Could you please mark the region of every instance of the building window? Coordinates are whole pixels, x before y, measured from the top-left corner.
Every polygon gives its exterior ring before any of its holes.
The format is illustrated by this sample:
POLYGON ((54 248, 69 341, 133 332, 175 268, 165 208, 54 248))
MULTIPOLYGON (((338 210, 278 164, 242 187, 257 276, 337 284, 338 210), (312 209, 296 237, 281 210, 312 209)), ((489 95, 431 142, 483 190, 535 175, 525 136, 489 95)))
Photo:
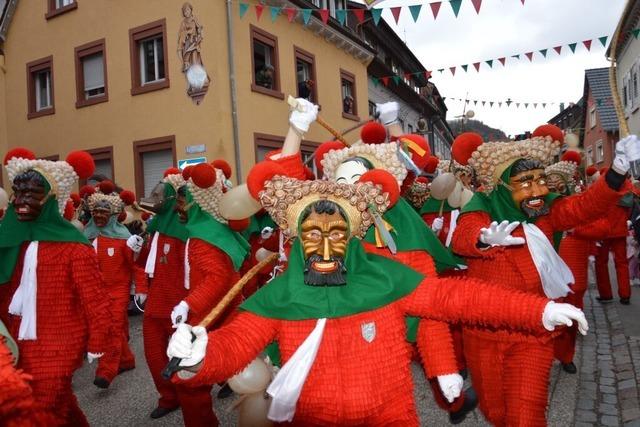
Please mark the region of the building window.
POLYGON ((596 143, 596 163, 601 163, 604 159, 604 148, 603 141, 599 139, 596 143))
POLYGON ((410 134, 414 133, 414 129, 413 125, 409 124, 407 127, 407 132, 410 134))
POLYGON ((294 52, 297 89, 297 96, 300 98, 304 98, 315 104, 318 104, 318 97, 316 73, 315 61, 315 57, 313 54, 294 46, 294 52))
POLYGON ((47 12, 44 18, 49 19, 64 13, 68 12, 77 8, 77 0, 47 0, 47 12))
POLYGON ((277 37, 251 25, 250 31, 253 77, 252 86, 253 91, 276 97, 280 99, 284 99, 284 94, 280 92, 278 49, 277 37))
POLYGON ((136 95, 169 87, 170 83, 169 78, 167 52, 166 21, 167 20, 163 19, 135 28, 129 30, 130 46, 131 75, 132 85, 131 94, 136 95))
POLYGON ((377 108, 375 103, 371 101, 369 101, 368 104, 368 112, 370 117, 375 117, 376 112, 376 108, 377 108))
POLYGON ((60 157, 58 154, 55 154, 47 156, 39 157, 44 160, 55 161, 59 161, 60 157))
POLYGON ((597 120, 596 111, 596 107, 594 106, 592 106, 590 110, 589 120, 590 128, 592 129, 596 126, 597 120))
POLYGON ((113 149, 112 145, 107 147, 103 147, 85 150, 85 151, 91 155, 95 163, 95 168, 94 173, 88 180, 80 180, 79 185, 82 186, 87 184, 94 185, 106 179, 115 182, 113 154, 113 149))
POLYGON ((355 75, 342 69, 340 70, 341 86, 341 95, 343 112, 342 114, 344 118, 359 121, 357 110, 357 97, 356 90, 355 75))
MULTIPOLYGON (((254 133, 255 162, 257 163, 265 159, 268 154, 276 150, 281 149, 285 138, 281 136, 269 135, 268 134, 254 133)), ((301 155, 303 161, 314 173, 317 177, 317 170, 315 166, 315 162, 311 159, 320 143, 309 141, 302 141, 300 148, 301 155)))
POLYGON ((55 113, 54 102, 53 62, 53 56, 40 59, 27 64, 28 102, 28 118, 30 119, 55 113))
POLYGON ((139 197, 145 197, 149 196, 154 187, 160 182, 166 169, 175 165, 176 161, 175 136, 174 135, 133 142, 134 156, 134 162, 136 193, 139 197))
POLYGON ((586 155, 586 166, 589 166, 593 164, 594 163, 593 158, 593 148, 594 147, 590 146, 587 148, 586 155))
POLYGON ((75 48, 76 93, 76 107, 78 108, 107 101, 108 97, 106 63, 105 40, 103 39, 75 48))

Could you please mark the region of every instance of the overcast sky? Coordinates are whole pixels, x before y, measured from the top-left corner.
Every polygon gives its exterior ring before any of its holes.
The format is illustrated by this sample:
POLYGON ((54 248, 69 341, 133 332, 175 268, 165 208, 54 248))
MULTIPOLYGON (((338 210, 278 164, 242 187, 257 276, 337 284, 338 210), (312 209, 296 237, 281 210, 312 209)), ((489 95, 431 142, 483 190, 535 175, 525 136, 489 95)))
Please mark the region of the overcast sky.
MULTIPOLYGON (((538 125, 546 122, 559 112, 559 102, 575 102, 583 95, 584 69, 605 67, 609 64, 604 57, 605 51, 597 37, 611 36, 624 6, 624 0, 526 0, 523 7, 520 0, 484 0, 478 16, 470 0, 463 0, 459 16, 455 18, 448 1, 443 1, 438 17, 435 22, 428 3, 423 0, 385 0, 377 7, 403 6, 415 4, 424 4, 418 22, 414 23, 408 8, 404 8, 397 26, 389 9, 383 11, 383 17, 408 45, 428 70, 447 69, 443 74, 434 72, 433 79, 443 96, 450 98, 464 98, 467 92, 469 99, 504 100, 510 97, 513 101, 530 102, 556 102, 544 108, 515 108, 514 104, 509 108, 493 108, 471 105, 476 118, 511 135, 534 129, 538 125), (491 70, 484 62, 478 74, 471 63, 502 57, 507 56, 507 66, 503 67, 495 60, 491 70), (523 55, 520 60, 509 58, 511 54, 536 51, 532 63, 523 55), (581 42, 587 39, 595 39, 589 53, 581 42), (572 54, 566 44, 578 42, 576 53, 572 54), (545 48, 550 49, 545 60, 537 51, 545 48), (563 44, 562 55, 558 56, 552 48, 563 44), (453 65, 458 66, 454 77, 447 68, 453 65), (470 64, 466 73, 460 68, 461 64, 470 64)), ((464 103, 447 100, 449 119, 462 113, 464 103)))

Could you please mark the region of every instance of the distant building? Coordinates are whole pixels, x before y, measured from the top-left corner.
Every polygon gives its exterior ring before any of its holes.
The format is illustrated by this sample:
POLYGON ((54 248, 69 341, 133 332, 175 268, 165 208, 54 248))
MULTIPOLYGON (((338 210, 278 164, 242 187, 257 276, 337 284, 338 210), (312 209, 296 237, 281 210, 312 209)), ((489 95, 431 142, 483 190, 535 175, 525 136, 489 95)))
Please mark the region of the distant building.
POLYGON ((584 99, 582 98, 576 103, 570 103, 565 109, 564 105, 561 105, 561 111, 555 116, 548 121, 548 123, 556 125, 566 133, 564 134, 579 132, 583 127, 583 113, 584 99))

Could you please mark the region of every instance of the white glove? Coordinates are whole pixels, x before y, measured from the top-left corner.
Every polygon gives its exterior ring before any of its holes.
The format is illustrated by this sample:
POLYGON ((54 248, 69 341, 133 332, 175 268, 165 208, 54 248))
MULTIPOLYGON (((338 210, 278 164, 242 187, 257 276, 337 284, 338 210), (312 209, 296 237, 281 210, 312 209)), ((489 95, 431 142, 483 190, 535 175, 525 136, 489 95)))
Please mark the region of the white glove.
POLYGON ((88 352, 87 355, 87 360, 90 365, 94 360, 98 359, 104 355, 104 353, 94 353, 88 352))
POLYGON ((145 293, 136 293, 134 297, 137 301, 139 305, 140 305, 144 304, 147 298, 147 294, 145 293))
POLYGON ((432 230, 436 233, 438 233, 442 229, 444 225, 444 221, 443 217, 439 217, 435 218, 431 226, 432 230))
POLYGON ((188 317, 189 307, 185 301, 181 301, 179 304, 174 307, 171 313, 171 319, 174 329, 180 324, 186 322, 188 317))
POLYGON ((167 356, 170 358, 177 357, 182 359, 179 366, 184 367, 189 367, 194 366, 201 362, 205 357, 208 338, 207 332, 205 328, 200 326, 193 327, 184 323, 178 325, 176 332, 171 337, 167 350, 167 356), (195 334, 195 340, 192 340, 195 334))
POLYGON ((449 403, 453 402, 455 399, 461 395, 462 390, 464 383, 462 376, 457 373, 453 373, 455 374, 450 374, 439 376, 437 378, 439 386, 443 394, 449 403))
POLYGON ((399 104, 396 102, 389 102, 381 104, 376 104, 376 111, 379 115, 379 120, 386 126, 393 124, 398 122, 399 104))
POLYGON ((135 235, 131 235, 127 240, 127 246, 136 254, 140 252, 142 248, 144 241, 144 240, 141 236, 135 235))
POLYGON ((273 235, 274 229, 271 227, 267 226, 263 228, 261 232, 261 239, 266 240, 268 240, 273 235))
POLYGON ((521 245, 525 243, 525 239, 520 237, 512 237, 511 234, 520 223, 518 221, 510 222, 505 220, 499 224, 495 221, 491 223, 489 228, 482 228, 479 240, 486 245, 495 246, 504 246, 521 245))
POLYGON ((582 335, 586 335, 588 328, 588 323, 583 312, 579 309, 570 304, 562 303, 557 303, 550 301, 545 307, 542 317, 542 323, 546 330, 553 331, 556 326, 567 326, 569 327, 573 325, 573 321, 577 322, 579 331, 582 335))
POLYGON ((629 171, 631 162, 635 161, 640 159, 640 141, 636 135, 630 135, 617 142, 615 149, 615 157, 611 167, 617 172, 624 175, 629 171))
POLYGON ((310 124, 316 120, 318 113, 318 106, 302 98, 297 98, 298 107, 292 110, 289 120, 290 124, 300 132, 305 133, 308 131, 310 124))

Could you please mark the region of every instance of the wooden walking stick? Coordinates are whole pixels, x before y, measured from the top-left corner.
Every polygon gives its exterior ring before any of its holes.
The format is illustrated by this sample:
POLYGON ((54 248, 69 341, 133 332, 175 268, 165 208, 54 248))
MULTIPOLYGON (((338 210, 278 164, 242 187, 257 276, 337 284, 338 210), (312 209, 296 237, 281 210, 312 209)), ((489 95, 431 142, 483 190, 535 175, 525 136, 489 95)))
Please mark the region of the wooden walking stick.
MULTIPOLYGON (((222 313, 248 282, 252 278, 264 267, 276 259, 279 255, 279 253, 273 253, 261 261, 250 269, 229 291, 201 322, 196 326, 201 326, 205 328, 209 325, 222 313)), ((164 379, 169 380, 173 374, 182 369, 179 365, 182 359, 177 357, 173 357, 163 371, 162 375, 164 379)), ((195 340, 195 335, 192 334, 192 341, 195 340)))
MULTIPOLYGON (((352 145, 346 141, 342 135, 326 122, 318 115, 316 119, 316 122, 323 127, 337 139, 347 146, 352 145)), ((287 102, 292 109, 298 109, 299 105, 296 99, 289 95, 287 102)))

